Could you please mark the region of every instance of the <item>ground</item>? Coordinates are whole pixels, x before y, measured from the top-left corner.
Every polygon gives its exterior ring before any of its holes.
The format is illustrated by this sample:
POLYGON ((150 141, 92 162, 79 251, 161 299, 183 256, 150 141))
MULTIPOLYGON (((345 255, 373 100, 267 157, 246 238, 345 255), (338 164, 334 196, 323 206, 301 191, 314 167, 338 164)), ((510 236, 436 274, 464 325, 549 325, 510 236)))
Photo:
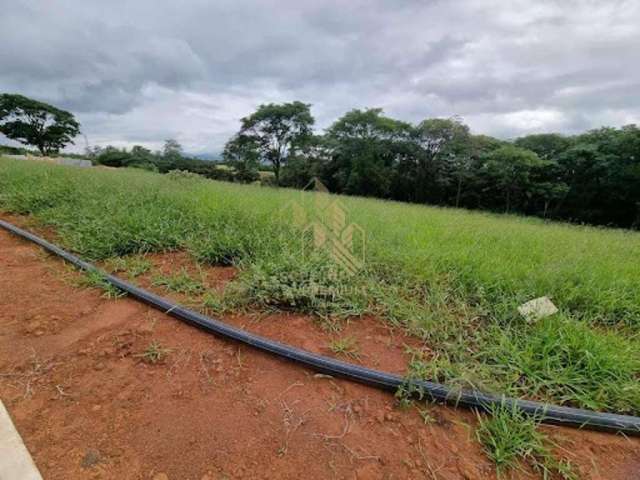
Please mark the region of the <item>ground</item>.
MULTIPOLYGON (((0 395, 45 479, 209 479, 236 478, 291 479, 496 479, 495 469, 475 439, 476 416, 472 412, 438 405, 420 406, 428 409, 429 421, 425 422, 417 408, 399 408, 393 395, 347 381, 330 378, 244 346, 212 336, 128 298, 106 299, 98 289, 77 287, 77 273, 33 245, 0 230, 0 395), (155 364, 145 361, 144 353, 154 341, 167 355, 155 364)), ((337 336, 356 340, 360 355, 351 361, 401 374, 407 363, 405 348, 413 340, 369 317, 351 322, 339 333, 328 331, 312 318, 291 314, 260 315, 247 313, 226 316, 222 319, 258 333, 330 356, 329 344, 337 336)), ((558 444, 557 453, 571 461, 581 479, 636 479, 640 468, 640 439, 555 427, 544 427, 558 444)), ((163 271, 181 267, 181 255, 153 255, 154 266, 163 271)), ((234 271, 214 267, 205 272, 211 283, 221 288, 234 271)), ((512 473, 512 478, 539 478, 525 469, 512 473)), ((141 278, 142 285, 149 286, 149 278, 141 278)))

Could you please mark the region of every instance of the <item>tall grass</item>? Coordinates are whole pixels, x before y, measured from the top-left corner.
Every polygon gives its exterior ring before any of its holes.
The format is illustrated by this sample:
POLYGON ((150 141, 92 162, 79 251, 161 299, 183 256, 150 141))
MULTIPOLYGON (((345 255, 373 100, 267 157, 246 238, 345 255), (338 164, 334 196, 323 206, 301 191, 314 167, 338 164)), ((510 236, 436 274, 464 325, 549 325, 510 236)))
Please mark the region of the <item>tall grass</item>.
POLYGON ((349 211, 348 221, 361 225, 367 236, 365 269, 355 276, 337 275, 330 265, 330 259, 321 252, 302 253, 306 242, 285 210, 292 199, 309 193, 162 175, 136 170, 81 169, 0 159, 0 210, 33 216, 36 220, 55 229, 62 244, 92 260, 157 251, 188 250, 198 262, 236 265, 241 272, 233 289, 234 301, 261 307, 291 309, 326 316, 344 316, 370 313, 404 326, 423 338, 430 348, 416 356, 411 373, 445 382, 471 384, 486 390, 507 391, 520 396, 607 410, 640 412, 640 350, 636 332, 640 332, 640 233, 547 223, 540 220, 349 197, 340 198, 349 211), (558 316, 530 326, 517 315, 516 305, 541 295, 549 295, 562 311, 558 316))

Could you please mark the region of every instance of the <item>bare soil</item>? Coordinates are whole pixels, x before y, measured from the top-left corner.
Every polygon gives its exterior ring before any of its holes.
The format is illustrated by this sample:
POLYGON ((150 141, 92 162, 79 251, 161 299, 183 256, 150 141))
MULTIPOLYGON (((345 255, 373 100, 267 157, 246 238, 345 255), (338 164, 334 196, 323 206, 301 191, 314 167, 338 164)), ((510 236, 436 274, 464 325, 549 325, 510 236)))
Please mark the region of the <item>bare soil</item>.
MULTIPOLYGON (((33 245, 0 230, 0 394, 45 479, 251 479, 496 479, 495 469, 475 440, 473 412, 437 405, 426 406, 433 421, 425 423, 416 408, 400 409, 391 394, 339 379, 330 378, 239 344, 212 336, 128 298, 109 300, 98 290, 75 286, 79 274, 33 245), (159 363, 147 363, 142 355, 153 341, 169 351, 159 363)), ((351 361, 401 374, 407 363, 406 345, 418 348, 420 343, 370 317, 351 321, 339 333, 325 329, 319 321, 302 315, 245 313, 225 316, 224 320, 269 337, 330 356, 329 344, 333 339, 346 336, 356 339, 360 354, 351 361)), ((640 479, 640 439, 554 427, 544 427, 559 445, 558 454, 572 462, 581 479, 640 479)), ((156 271, 170 271, 190 264, 184 254, 152 255, 156 271)), ((212 288, 220 288, 236 274, 232 269, 212 268, 203 273, 212 288)), ((513 474, 512 478, 539 478, 525 468, 513 474)), ((138 281, 148 287, 151 281, 148 274, 138 281)), ((24 224, 23 219, 4 217, 10 221, 24 224)))

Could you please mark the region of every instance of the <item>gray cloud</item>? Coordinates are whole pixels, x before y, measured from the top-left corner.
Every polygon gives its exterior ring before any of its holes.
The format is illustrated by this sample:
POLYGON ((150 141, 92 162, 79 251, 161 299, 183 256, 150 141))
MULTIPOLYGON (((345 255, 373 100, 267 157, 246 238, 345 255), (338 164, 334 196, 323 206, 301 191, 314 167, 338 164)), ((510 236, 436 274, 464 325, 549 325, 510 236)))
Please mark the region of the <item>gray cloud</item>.
POLYGON ((310 104, 321 128, 349 109, 382 106, 390 115, 416 122, 426 117, 460 115, 477 132, 506 137, 541 131, 573 132, 606 124, 619 125, 640 120, 640 64, 637 51, 640 40, 640 6, 636 1, 531 1, 463 0, 455 2, 410 0, 292 2, 280 0, 247 2, 194 0, 181 2, 151 0, 102 2, 71 0, 17 0, 2 3, 0 21, 0 90, 24 93, 74 111, 90 143, 127 145, 141 143, 157 149, 165 138, 177 138, 190 151, 219 151, 227 138, 237 127, 239 118, 251 112, 259 103, 300 99, 310 104))

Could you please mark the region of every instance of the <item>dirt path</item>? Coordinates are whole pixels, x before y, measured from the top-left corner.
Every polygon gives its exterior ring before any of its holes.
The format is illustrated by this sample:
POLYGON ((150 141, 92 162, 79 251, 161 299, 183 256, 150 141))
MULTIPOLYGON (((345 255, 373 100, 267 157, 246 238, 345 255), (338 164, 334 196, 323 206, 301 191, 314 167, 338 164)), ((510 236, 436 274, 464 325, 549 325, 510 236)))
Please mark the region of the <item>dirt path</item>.
MULTIPOLYGON (((305 369, 199 331, 130 299, 106 300, 98 290, 77 288, 70 281, 78 275, 34 246, 0 231, 0 393, 45 479, 145 479, 198 480, 232 478, 263 479, 476 479, 495 478, 494 469, 473 438, 474 414, 441 406, 428 407, 434 421, 426 424, 416 410, 397 410, 392 396, 361 385, 317 375, 305 369), (155 365, 145 363, 139 355, 154 341, 170 349, 167 359, 155 365)), ((640 440, 551 427, 547 428, 585 479, 640 479, 640 440)), ((260 317, 246 315, 225 318, 245 328, 325 354, 331 336, 309 318, 292 315, 260 317)), ((348 325, 347 334, 356 336, 364 354, 363 363, 399 373, 406 362, 402 346, 411 341, 368 318, 348 325)), ((228 278, 228 272, 213 269, 208 274, 228 278)), ((521 471, 516 478, 538 478, 521 471)), ((157 258, 161 268, 172 260, 157 258)))

